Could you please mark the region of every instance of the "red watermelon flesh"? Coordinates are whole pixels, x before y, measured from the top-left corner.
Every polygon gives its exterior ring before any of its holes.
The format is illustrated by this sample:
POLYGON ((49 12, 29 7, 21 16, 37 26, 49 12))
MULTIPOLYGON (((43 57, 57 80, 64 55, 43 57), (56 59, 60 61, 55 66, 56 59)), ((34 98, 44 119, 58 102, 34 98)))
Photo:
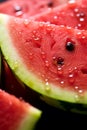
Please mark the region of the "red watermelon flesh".
POLYGON ((49 8, 52 8, 60 4, 62 4, 68 1, 66 0, 61 1, 59 0, 54 1, 56 0, 26 0, 28 1, 24 0, 10 0, 5 2, 4 2, 0 4, 0 13, 3 13, 13 15, 13 16, 26 18, 33 15, 43 12, 46 10, 49 10, 49 8))
POLYGON ((49 22, 50 23, 58 25, 62 25, 76 28, 77 29, 87 29, 87 6, 86 7, 87 3, 87 0, 76 0, 78 1, 69 2, 64 5, 64 4, 60 6, 58 6, 55 8, 49 10, 37 15, 31 19, 33 19, 39 21, 49 22))
MULTIPOLYGON (((66 91, 72 91, 80 95, 83 95, 81 100, 84 100, 84 96, 87 91, 87 62, 87 31, 83 31, 71 28, 54 25, 48 23, 31 21, 21 19, 13 18, 15 17, 5 16, 1 15, 0 17, 1 21, 3 21, 1 24, 7 31, 9 35, 8 40, 10 37, 11 41, 9 41, 9 47, 5 39, 4 43, 2 39, 1 46, 2 50, 7 58, 6 58, 9 64, 13 70, 25 84, 29 86, 33 89, 48 96, 59 98, 60 97, 57 97, 59 93, 56 95, 57 92, 52 92, 56 90, 54 89, 58 89, 60 88, 66 91), (50 90, 49 94, 44 90, 45 86, 48 91, 52 86, 52 91, 50 90), (21 72, 20 63, 22 68, 22 69, 26 68, 26 71, 21 72), (12 48, 12 51, 9 55, 8 49, 10 52, 12 48), (34 82, 34 77, 38 77, 36 79, 34 82), (11 57, 15 55, 15 59, 11 57), (3 49, 4 47, 5 45, 5 49, 3 49), (17 58, 17 56, 19 57, 21 58, 17 58), (16 55, 15 53, 16 50, 16 55), (19 62, 21 61, 22 63, 19 62)), ((62 100, 66 100, 64 96, 62 100)))
POLYGON ((28 103, 25 103, 25 102, 18 99, 14 96, 9 94, 4 91, 0 90, 0 130, 32 130, 34 127, 35 123, 39 120, 41 113, 40 111, 32 106, 28 103))
POLYGON ((57 29, 49 24, 42 24, 36 23, 36 26, 34 22, 27 25, 27 28, 26 25, 26 20, 24 24, 22 20, 18 20, 16 23, 14 20, 15 19, 10 19, 9 22, 8 27, 10 35, 14 44, 14 47, 19 48, 18 51, 18 52, 23 59, 24 62, 29 69, 33 69, 38 75, 39 71, 41 73, 40 76, 43 75, 49 79, 49 81, 59 83, 56 80, 58 76, 60 79, 61 80, 63 80, 63 78, 67 80, 68 85, 70 85, 70 89, 73 87, 78 86, 79 88, 81 87, 85 90, 87 90, 87 81, 86 83, 87 75, 87 67, 86 69, 87 63, 87 46, 86 42, 87 38, 87 32, 76 31, 72 29, 57 27, 57 29), (71 50, 68 50, 68 44, 71 44, 71 50), (27 55, 27 49, 29 53, 27 55), (58 75, 58 70, 59 72, 59 76, 58 75), (19 40, 20 38, 21 36, 21 40, 19 40), (17 27, 17 29, 14 28, 17 27), (22 47, 21 45, 22 43, 22 47), (42 56, 41 54, 42 52, 42 56), (35 57, 34 55, 35 53, 35 57), (39 60, 39 64, 38 62, 39 60), (62 75, 62 79, 61 78, 62 75))
MULTIPOLYGON (((66 0, 61 0, 63 1, 57 0, 38 0, 40 1, 36 0, 30 1, 31 0, 24 1, 26 0, 10 0, 1 4, 0 5, 0 12, 3 13, 9 14, 12 15, 19 17, 29 17, 29 16, 37 14, 44 11, 45 10, 49 9, 47 8, 52 8, 58 5, 63 4, 68 1, 66 0)), ((3 86, 5 90, 11 93, 16 95, 17 96, 25 96, 25 88, 23 87, 23 91, 24 90, 23 92, 21 86, 24 86, 21 84, 23 83, 19 83, 12 73, 10 69, 9 68, 8 64, 5 63, 4 65, 5 60, 3 63, 4 72, 3 70, 3 74, 4 76, 3 79, 4 77, 4 82, 3 86), (20 90, 20 93, 17 91, 20 90)))
MULTIPOLYGON (((32 15, 42 12, 44 10, 45 10, 50 7, 53 7, 54 4, 53 3, 53 1, 47 0, 32 0, 34 1, 29 0, 25 1, 26 0, 12 0, 5 2, 1 4, 0 5, 0 12, 3 13, 9 14, 12 15, 19 17, 30 17, 28 16, 32 15)), ((24 97, 25 95, 25 89, 23 84, 18 82, 17 80, 9 68, 8 64, 6 64, 6 63, 3 59, 3 77, 4 79, 3 84, 3 88, 7 91, 17 96, 21 96, 24 97), (18 90, 20 90, 20 94, 19 92, 18 90)), ((57 4, 57 1, 54 2, 54 3, 56 2, 57 4)))
POLYGON ((37 0, 31 1, 33 0, 26 0, 28 1, 24 0, 9 0, 11 1, 7 1, 1 4, 0 5, 0 12, 3 13, 13 15, 17 17, 21 17, 25 18, 30 16, 33 15, 37 14, 38 13, 43 11, 41 10, 46 10, 48 8, 46 4, 46 2, 44 2, 44 1, 39 3, 38 5, 37 0), (41 5, 39 4, 41 3, 41 5))

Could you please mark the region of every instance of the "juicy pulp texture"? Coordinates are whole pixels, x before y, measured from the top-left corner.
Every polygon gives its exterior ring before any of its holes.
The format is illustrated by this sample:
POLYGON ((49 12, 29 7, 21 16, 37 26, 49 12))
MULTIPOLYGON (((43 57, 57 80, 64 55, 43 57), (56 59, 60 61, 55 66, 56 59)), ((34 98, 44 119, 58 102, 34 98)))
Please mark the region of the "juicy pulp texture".
POLYGON ((64 4, 61 6, 57 6, 57 7, 46 11, 42 13, 36 15, 36 16, 30 18, 37 21, 41 21, 48 22, 52 24, 61 25, 63 26, 74 27, 74 28, 84 30, 82 29, 87 29, 87 6, 86 7, 87 3, 87 0, 76 0, 78 1, 69 2, 65 4, 64 4))
MULTIPOLYGON (((26 0, 28 1, 24 0, 8 0, 8 1, 1 3, 0 4, 0 12, 6 14, 13 15, 17 17, 21 17, 26 18, 24 17, 29 17, 42 12, 51 9, 49 8, 54 8, 54 7, 68 2, 68 0, 26 0)), ((25 94, 25 90, 22 84, 19 84, 21 83, 17 81, 17 80, 11 71, 8 65, 4 62, 3 63, 3 76, 4 82, 3 80, 3 85, 2 85, 5 90, 17 96, 24 96, 25 94), (17 91, 20 90, 20 93, 17 91)))
POLYGON ((64 27, 61 27, 41 22, 30 21, 16 18, 4 15, 0 15, 0 21, 1 27, 0 31, 1 35, 3 32, 4 36, 5 37, 0 37, 1 44, 1 48, 4 55, 11 68, 16 74, 25 84, 38 92, 53 98, 72 102, 84 103, 87 104, 87 71, 86 67, 87 63, 86 64, 87 58, 87 33, 86 31, 76 30, 64 27), (69 49, 68 44, 71 45, 69 49))
POLYGON ((15 16, 17 17, 28 18, 31 16, 32 16, 45 11, 45 10, 49 10, 49 9, 59 5, 67 2, 67 0, 61 0, 63 1, 57 0, 26 0, 28 1, 24 0, 11 0, 7 1, 3 3, 0 4, 0 13, 3 13, 15 16))
POLYGON ((71 87, 70 88, 74 87, 75 86, 81 87, 85 90, 87 90, 87 82, 85 82, 87 77, 87 72, 86 68, 87 62, 86 64, 87 58, 87 45, 86 43, 87 37, 85 32, 71 30, 64 27, 65 28, 58 27, 56 30, 55 26, 50 26, 50 24, 41 24, 32 22, 32 21, 28 24, 26 24, 26 20, 22 21, 18 20, 19 21, 14 22, 14 20, 9 20, 9 24, 8 26, 10 35, 12 38, 12 42, 14 43, 14 47, 19 48, 18 51, 20 57, 23 57, 24 64, 33 72, 34 72, 39 76, 43 78, 41 79, 48 80, 47 82, 57 82, 58 84, 58 80, 57 77, 59 77, 66 82, 65 80, 68 79, 68 83, 71 87), (73 51, 67 50, 66 45, 69 42, 75 46, 75 48, 73 51), (19 26, 19 28, 15 29, 16 26, 19 26), (21 40, 19 42, 19 40, 21 36, 21 40), (39 32, 43 31, 42 32, 42 33, 39 32), (40 61, 39 63, 37 62, 40 61), (75 59, 75 63, 74 61, 75 59))
POLYGON ((0 121, 0 130, 33 130, 33 127, 34 129, 36 123, 39 119, 41 115, 41 111, 40 111, 37 109, 33 107, 29 104, 25 103, 25 102, 20 100, 13 96, 9 94, 4 91, 0 90, 0 118, 1 116, 0 121))
POLYGON ((40 3, 37 2, 37 0, 32 0, 34 1, 29 0, 25 1, 26 0, 9 0, 11 1, 7 1, 1 4, 0 5, 0 12, 3 13, 12 15, 18 17, 24 17, 22 18, 28 17, 32 15, 34 15, 40 12, 44 12, 42 11, 45 10, 49 7, 47 7, 47 3, 43 1, 42 2, 39 0, 40 3))

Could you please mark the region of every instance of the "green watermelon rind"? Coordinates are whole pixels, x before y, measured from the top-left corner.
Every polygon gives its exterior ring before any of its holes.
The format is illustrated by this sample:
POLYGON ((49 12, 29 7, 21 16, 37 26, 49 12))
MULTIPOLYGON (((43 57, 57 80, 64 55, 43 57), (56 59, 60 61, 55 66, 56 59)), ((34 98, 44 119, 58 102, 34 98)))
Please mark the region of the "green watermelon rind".
POLYGON ((41 117, 42 113, 43 112, 39 109, 24 101, 17 98, 11 94, 8 93, 3 90, 0 89, 0 124, 3 124, 1 125, 0 126, 0 130, 5 130, 7 127, 7 130, 34 130, 34 127, 35 129, 37 123, 41 117), (5 117, 4 115, 5 113, 5 117), (7 124, 6 122, 7 120, 7 124))
POLYGON ((21 80, 22 81, 28 86, 32 89, 43 95, 53 98, 53 99, 65 101, 75 103, 87 104, 87 90, 82 97, 77 94, 76 92, 68 90, 66 86, 66 89, 62 88, 58 86, 53 85, 55 84, 51 84, 49 83, 46 87, 46 84, 37 77, 37 76, 27 69, 26 65, 23 63, 22 59, 18 54, 17 50, 12 44, 12 40, 10 36, 8 26, 7 28, 8 20, 10 16, 2 14, 0 14, 0 39, 1 49, 4 56, 8 63, 11 68, 15 73, 21 80))
POLYGON ((55 108, 59 108, 58 109, 72 113, 80 114, 87 115, 87 104, 83 104, 75 103, 68 102, 59 100, 55 100, 51 98, 41 95, 40 98, 40 99, 46 103, 47 104, 55 108))
POLYGON ((19 130, 33 130, 35 127, 37 123, 41 117, 42 112, 40 112, 42 111, 38 109, 32 106, 29 108, 29 115, 27 111, 27 113, 26 118, 23 119, 18 129, 19 130))

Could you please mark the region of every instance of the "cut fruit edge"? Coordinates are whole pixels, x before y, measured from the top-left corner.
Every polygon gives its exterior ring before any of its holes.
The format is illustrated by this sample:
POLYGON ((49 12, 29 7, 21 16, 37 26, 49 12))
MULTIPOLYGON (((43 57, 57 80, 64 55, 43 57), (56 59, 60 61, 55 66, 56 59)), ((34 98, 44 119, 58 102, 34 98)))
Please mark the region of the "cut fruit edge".
POLYGON ((0 123, 2 123, 1 127, 0 125, 0 129, 1 129, 5 130, 6 128, 10 130, 10 129, 19 130, 33 130, 35 127, 41 116, 42 113, 43 112, 30 104, 17 98, 13 95, 8 93, 5 91, 0 89, 0 104, 1 102, 0 107, 1 107, 0 110, 1 108, 0 116, 0 123), (4 126, 5 120, 6 122, 8 118, 8 123, 5 125, 4 126), (13 123, 12 127, 8 124, 10 124, 9 122, 11 121, 11 125, 13 123), (2 116, 4 117, 1 118, 1 116, 2 116), (18 111, 16 110, 17 108, 18 110, 18 111), (12 118, 9 117, 11 116, 12 118), (5 117, 4 115, 5 113, 5 117))
POLYGON ((20 124, 19 130, 33 130, 35 128, 36 124, 39 120, 41 116, 42 112, 38 109, 32 106, 29 108, 29 116, 27 112, 27 117, 21 122, 21 126, 20 124))
MULTIPOLYGON (((54 99, 59 100, 75 103, 87 104, 87 91, 83 93, 85 94, 81 96, 79 96, 77 92, 71 91, 67 89, 67 86, 66 88, 62 88, 57 86, 57 87, 53 84, 50 83, 47 85, 33 74, 34 73, 30 72, 29 71, 21 58, 18 54, 16 48, 14 48, 13 44, 12 46, 12 41, 10 35, 9 36, 9 31, 7 27, 8 21, 10 16, 11 18, 12 16, 1 14, 0 15, 0 42, 1 50, 7 62, 11 68, 21 81, 32 89, 43 95, 47 96, 54 99), (4 36, 1 35, 4 34, 4 36)), ((14 18, 15 20, 15 17, 14 18)))

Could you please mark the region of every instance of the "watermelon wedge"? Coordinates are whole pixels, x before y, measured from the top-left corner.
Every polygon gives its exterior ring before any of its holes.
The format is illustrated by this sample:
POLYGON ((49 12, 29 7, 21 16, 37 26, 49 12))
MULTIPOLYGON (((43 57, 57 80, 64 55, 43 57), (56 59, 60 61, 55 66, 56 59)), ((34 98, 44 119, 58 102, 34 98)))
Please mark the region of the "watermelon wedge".
POLYGON ((15 74, 17 75, 22 82, 34 90, 43 95, 57 100, 80 104, 85 104, 87 107, 87 61, 87 31, 83 30, 73 29, 74 28, 63 27, 47 23, 41 22, 30 21, 27 19, 22 19, 14 17, 12 17, 8 15, 0 14, 0 39, 1 49, 4 56, 6 60, 15 74), (1 35, 4 34, 4 36, 1 35))
POLYGON ((0 4, 0 13, 3 13, 16 16, 17 17, 21 17, 26 18, 30 16, 32 16, 45 11, 45 10, 49 10, 49 9, 64 3, 68 1, 69 0, 61 0, 63 1, 57 0, 26 0, 28 1, 24 0, 9 0, 0 4))
POLYGON ((4 13, 16 16, 17 17, 28 17, 32 15, 34 15, 40 12, 42 12, 42 11, 47 9, 48 8, 47 5, 47 1, 44 2, 43 0, 41 3, 41 0, 39 0, 40 3, 37 2, 37 0, 32 0, 34 1, 30 0, 25 1, 27 0, 9 0, 0 4, 0 12, 3 13, 4 13))
POLYGON ((48 22, 52 24, 61 25, 67 26, 69 27, 73 27, 77 29, 87 29, 87 6, 86 7, 87 3, 87 0, 80 0, 72 1, 72 0, 67 3, 56 7, 52 9, 46 11, 42 13, 38 14, 34 17, 32 17, 33 20, 40 21, 48 22))
MULTIPOLYGON (((1 5, 0 3, 0 12, 12 15, 19 17, 24 17, 26 14, 26 17, 40 13, 46 10, 48 10, 48 8, 54 8, 54 7, 59 5, 62 4, 66 3, 69 0, 32 0, 34 1, 29 0, 25 1, 26 0, 10 0, 5 2, 4 1, 1 5), (32 8, 33 6, 33 10, 32 8)), ((18 81, 16 77, 15 79, 15 76, 11 71, 7 63, 3 60, 2 65, 3 76, 4 82, 3 80, 3 85, 2 85, 5 90, 17 96, 23 96, 24 98, 25 94, 25 89, 23 84, 19 82, 18 81), (19 92, 20 90, 20 94, 19 92)))
POLYGON ((14 96, 7 93, 7 92, 0 90, 0 130, 33 130, 35 126, 41 115, 41 111, 40 110, 35 108, 28 103, 25 103, 25 102, 18 99, 14 96))

